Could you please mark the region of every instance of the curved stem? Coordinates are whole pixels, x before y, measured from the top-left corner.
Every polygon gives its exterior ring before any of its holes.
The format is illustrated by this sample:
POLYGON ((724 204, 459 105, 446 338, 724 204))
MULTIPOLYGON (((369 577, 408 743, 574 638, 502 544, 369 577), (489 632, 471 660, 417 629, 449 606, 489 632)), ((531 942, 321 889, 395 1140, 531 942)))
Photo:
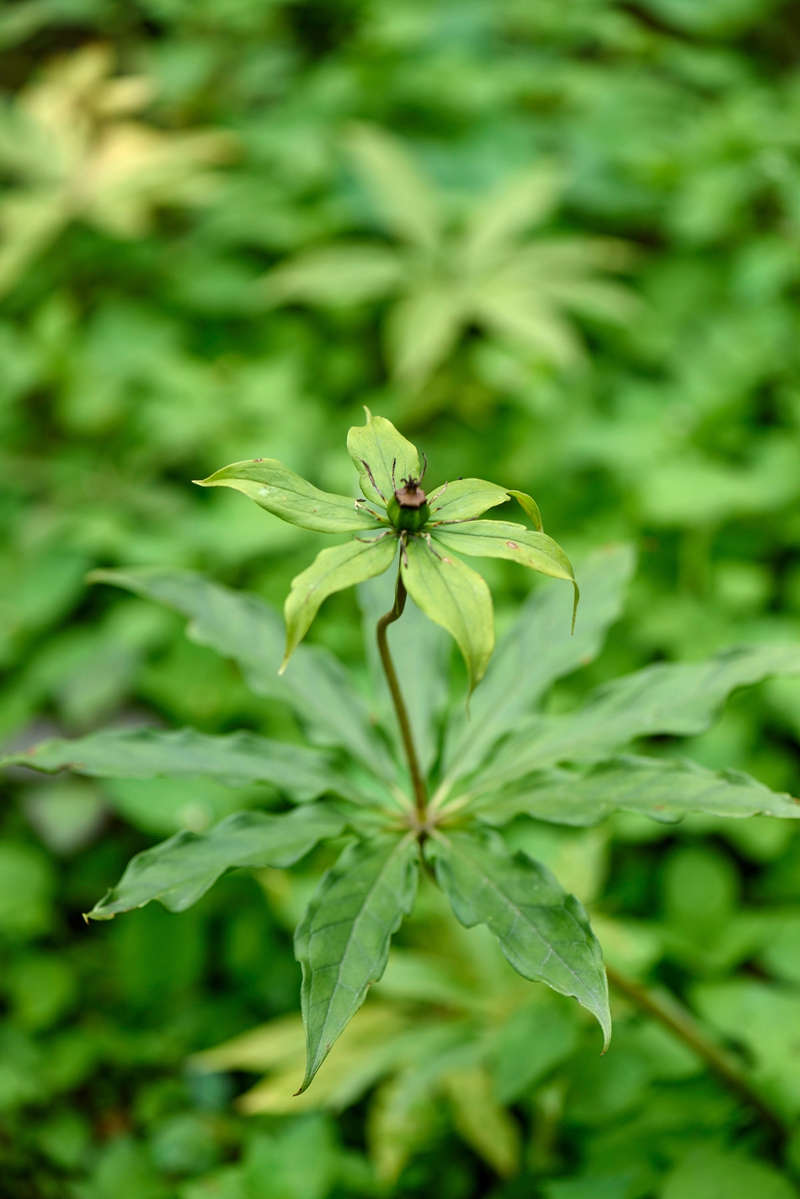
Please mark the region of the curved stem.
POLYGON ((776 1137, 782 1140, 787 1134, 787 1127, 782 1117, 763 1096, 745 1068, 735 1056, 712 1040, 690 1012, 671 993, 647 988, 606 964, 606 972, 611 985, 641 1010, 662 1024, 702 1058, 717 1077, 758 1115, 776 1137))
POLYGON ((417 814, 420 821, 424 821, 427 807, 427 789, 418 761, 408 714, 388 645, 387 632, 388 626, 399 619, 404 610, 407 594, 401 575, 398 570, 394 607, 377 622, 377 642, 384 670, 397 717, 413 785, 417 814))

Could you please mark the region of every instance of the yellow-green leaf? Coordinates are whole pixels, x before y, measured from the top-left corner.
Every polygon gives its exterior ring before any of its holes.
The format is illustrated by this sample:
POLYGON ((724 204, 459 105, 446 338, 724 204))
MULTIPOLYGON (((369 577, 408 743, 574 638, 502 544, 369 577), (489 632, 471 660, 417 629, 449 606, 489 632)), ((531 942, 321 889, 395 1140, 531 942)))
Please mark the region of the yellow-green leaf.
POLYGON ((323 492, 275 459, 255 459, 232 464, 219 470, 207 478, 194 481, 204 487, 225 486, 241 491, 263 508, 287 522, 311 530, 330 533, 349 532, 380 528, 379 520, 366 509, 363 502, 349 497, 323 492))
POLYGON ((429 504, 431 512, 431 522, 442 522, 470 520, 477 518, 490 508, 506 502, 512 493, 493 483, 481 479, 463 478, 446 484, 429 497, 429 504))
POLYGON ((322 551, 309 568, 294 579, 284 606, 287 634, 286 650, 280 673, 285 669, 291 654, 304 637, 323 601, 331 594, 382 573, 390 566, 396 554, 397 540, 393 534, 368 541, 355 540, 322 551))
POLYGON ((453 526, 440 526, 432 530, 433 539, 445 548, 472 556, 509 559, 545 575, 570 581, 574 589, 573 626, 579 597, 579 591, 570 562, 559 545, 544 533, 530 530, 519 524, 509 522, 476 520, 453 526))
POLYGON ((367 498, 385 506, 404 477, 420 477, 420 459, 416 447, 400 434, 393 424, 385 418, 372 416, 369 409, 365 409, 367 420, 365 426, 354 426, 348 431, 347 448, 359 473, 361 490, 367 498))
POLYGON ((533 522, 537 531, 543 531, 543 524, 539 507, 532 497, 518 490, 509 489, 509 495, 515 497, 525 513, 533 522))
POLYGON ((494 648, 494 625, 492 601, 488 586, 481 576, 456 559, 434 552, 423 538, 409 539, 406 551, 401 557, 402 578, 409 595, 428 618, 445 628, 457 642, 468 668, 470 693, 483 676, 494 648))

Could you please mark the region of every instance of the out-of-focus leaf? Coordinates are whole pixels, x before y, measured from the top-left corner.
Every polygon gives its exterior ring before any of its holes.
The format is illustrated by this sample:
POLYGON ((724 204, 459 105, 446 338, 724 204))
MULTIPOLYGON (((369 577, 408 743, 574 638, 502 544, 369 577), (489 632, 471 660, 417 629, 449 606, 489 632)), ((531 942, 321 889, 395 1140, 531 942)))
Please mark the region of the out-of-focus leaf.
POLYGON ((367 499, 386 505, 403 478, 410 477, 419 478, 421 469, 417 449, 399 433, 392 423, 382 416, 375 417, 365 408, 367 420, 365 426, 354 426, 348 431, 347 446, 351 458, 358 471, 362 491, 367 499))
POLYGON ((453 1110, 456 1129, 466 1142, 504 1178, 515 1174, 519 1168, 520 1142, 519 1129, 512 1116, 498 1103, 493 1094, 491 1077, 484 1068, 475 1068, 446 1074, 442 1082, 453 1110))
POLYGON ((142 77, 111 78, 114 57, 110 47, 95 42, 51 63, 37 80, 22 91, 11 109, 0 114, 0 143, 15 140, 26 148, 13 156, 19 185, 0 202, 0 289, 6 290, 15 284, 31 260, 53 241, 63 227, 80 217, 117 237, 141 236, 149 230, 154 209, 164 206, 204 203, 214 182, 210 168, 230 159, 235 146, 231 135, 220 132, 168 132, 131 119, 130 114, 142 108, 152 98, 152 84, 142 77))
POLYGON ((454 715, 445 753, 449 781, 474 768, 501 736, 513 729, 523 715, 541 697, 552 682, 594 658, 602 645, 607 628, 620 614, 625 588, 634 567, 635 558, 631 546, 608 546, 594 553, 581 563, 579 569, 582 591, 581 618, 572 637, 564 617, 562 592, 552 586, 532 593, 525 602, 518 618, 501 641, 491 662, 482 685, 473 700, 473 718, 470 723, 454 715))
POLYGON ((312 565, 293 580, 284 608, 287 633, 286 648, 281 670, 282 674, 292 654, 310 627, 322 603, 329 595, 383 573, 390 567, 397 553, 397 537, 392 535, 381 535, 370 541, 354 539, 345 544, 321 551, 312 565))
POLYGON ((744 1046, 753 1062, 755 1079, 765 1092, 774 1096, 784 1111, 795 1116, 800 1112, 800 1050, 795 1032, 800 1018, 800 993, 796 988, 783 984, 769 983, 754 977, 734 978, 693 985, 692 999, 702 1018, 721 1035, 744 1046))
POLYGON ((370 841, 358 841, 349 846, 337 863, 322 879, 295 934, 295 954, 303 969, 301 1000, 307 1041, 306 1073, 299 1091, 305 1091, 340 1034, 363 1002, 370 984, 381 978, 386 965, 391 937, 412 909, 416 894, 418 867, 418 846, 413 836, 382 836, 370 841))
POLYGON ((43 743, 25 752, 0 757, 0 766, 23 765, 50 773, 66 768, 75 773, 104 778, 210 777, 233 786, 259 781, 269 783, 297 799, 310 800, 336 786, 336 774, 330 767, 330 757, 321 751, 268 739, 245 730, 222 736, 205 735, 191 728, 167 731, 147 729, 104 730, 76 740, 56 740, 43 743))
POLYGON ((263 508, 291 524, 315 531, 333 533, 353 532, 380 528, 379 521, 360 503, 348 497, 322 492, 273 458, 235 463, 219 470, 204 480, 194 480, 203 487, 225 486, 241 491, 263 508))
POLYGON ((468 671, 470 694, 483 677, 494 646, 494 623, 491 595, 483 578, 459 561, 434 553, 422 539, 411 539, 401 557, 401 569, 403 581, 408 593, 425 615, 452 635, 461 650, 468 671))
POLYGON ((480 479, 458 479, 435 491, 429 498, 431 521, 452 521, 471 520, 480 516, 490 508, 506 502, 511 493, 493 483, 480 479))
POLYGON ((509 522, 474 520, 461 525, 437 527, 432 534, 434 540, 451 550, 472 556, 502 558, 510 560, 543 574, 572 582, 574 590, 573 627, 579 598, 579 590, 568 558, 559 545, 544 533, 529 530, 524 526, 509 522))
POLYGON ((32 846, 8 839, 0 840, 0 930, 11 943, 46 933, 50 924, 52 897, 55 887, 54 869, 46 855, 32 846))
POLYGON ((480 779, 491 777, 496 785, 559 762, 596 762, 636 737, 668 733, 686 736, 698 734, 708 728, 727 695, 737 687, 754 684, 773 674, 800 672, 800 648, 790 644, 767 643, 729 647, 703 663, 656 664, 600 687, 580 710, 570 716, 532 717, 501 749, 490 767, 483 772, 480 779))
POLYGON ((796 1199, 797 1191, 785 1176, 771 1165, 757 1160, 743 1152, 710 1146, 695 1149, 687 1155, 668 1176, 661 1192, 663 1199, 754 1199, 796 1199))
POLYGON ((319 841, 339 835, 344 827, 344 819, 326 806, 314 805, 296 809, 287 814, 272 815, 258 812, 237 812, 206 833, 180 832, 165 842, 135 856, 129 863, 119 883, 87 914, 94 919, 109 919, 118 913, 138 908, 157 898, 169 911, 181 912, 197 901, 226 870, 237 867, 289 866, 309 852, 319 841))
POLYGON ((431 1135, 435 1109, 432 1098, 408 1086, 406 1078, 401 1075, 392 1079, 379 1088, 370 1106, 367 1127, 368 1144, 378 1179, 385 1184, 395 1183, 411 1154, 422 1146, 431 1135))
POLYGON ((423 286, 400 299, 391 311, 387 324, 386 338, 389 363, 398 379, 413 387, 419 387, 435 371, 452 352, 465 323, 464 300, 457 290, 442 283, 423 286))
POLYGON ((300 646, 294 655, 292 671, 279 678, 278 673, 285 646, 285 627, 279 615, 258 596, 229 590, 191 571, 155 570, 93 572, 92 580, 120 586, 170 607, 190 618, 189 635, 194 641, 236 661, 249 685, 259 695, 282 700, 293 708, 320 742, 342 746, 381 777, 394 781, 395 773, 391 758, 370 727, 368 713, 344 669, 335 658, 320 647, 300 646))
POLYGON ((375 205, 388 226, 399 238, 428 249, 435 244, 439 236, 440 215, 436 196, 425 177, 398 141, 380 128, 360 123, 351 129, 347 141, 360 175, 369 189, 375 205))
POLYGON ((328 246, 302 254, 272 271, 264 280, 265 295, 271 302, 304 301, 336 307, 377 299, 393 291, 403 278, 404 272, 402 260, 395 251, 375 245, 354 243, 348 245, 328 246))
POLYGON ((701 812, 722 817, 747 817, 761 814, 794 819, 800 818, 800 801, 787 794, 776 793, 744 773, 733 770, 714 772, 685 759, 663 760, 622 755, 603 763, 585 774, 563 771, 553 775, 533 776, 526 784, 509 786, 506 791, 484 794, 475 802, 482 818, 492 824, 501 824, 524 812, 536 819, 578 826, 595 825, 615 811, 636 812, 666 823, 676 822, 692 812, 701 812))
POLYGON ((596 1017, 603 1031, 605 1047, 610 1042, 611 1028, 607 984, 600 946, 592 932, 585 910, 573 896, 567 895, 547 869, 522 852, 511 856, 482 842, 476 835, 467 833, 440 834, 426 843, 426 852, 434 862, 437 879, 449 898, 458 920, 468 928, 485 923, 497 938, 509 962, 523 977, 544 982, 559 993, 573 996, 596 1017))
POLYGON ((530 1003, 517 1010, 492 1038, 491 1049, 491 1065, 497 1098, 503 1104, 513 1103, 519 1100, 542 1078, 573 1053, 578 1041, 578 1025, 574 1011, 559 1001, 542 1003, 530 1003))
POLYGON ((483 265, 491 266, 495 257, 511 248, 517 239, 548 216, 555 206, 562 184, 560 173, 550 163, 528 171, 502 184, 498 190, 477 206, 470 219, 464 247, 467 262, 473 270, 483 265))
POLYGON ((493 332, 518 344, 546 361, 552 361, 562 368, 573 367, 583 359, 583 349, 573 327, 555 308, 546 304, 534 290, 518 283, 493 279, 488 285, 480 289, 474 298, 477 318, 493 332))

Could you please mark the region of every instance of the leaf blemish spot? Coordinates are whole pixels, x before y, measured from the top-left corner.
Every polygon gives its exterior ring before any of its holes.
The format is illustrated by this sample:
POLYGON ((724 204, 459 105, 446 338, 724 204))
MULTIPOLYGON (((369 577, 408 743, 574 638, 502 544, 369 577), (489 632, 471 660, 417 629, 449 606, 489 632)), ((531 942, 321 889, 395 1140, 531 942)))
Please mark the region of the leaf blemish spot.
POLYGON ((512 541, 507 541, 506 543, 507 547, 511 548, 512 549, 519 549, 519 545, 516 543, 512 541))

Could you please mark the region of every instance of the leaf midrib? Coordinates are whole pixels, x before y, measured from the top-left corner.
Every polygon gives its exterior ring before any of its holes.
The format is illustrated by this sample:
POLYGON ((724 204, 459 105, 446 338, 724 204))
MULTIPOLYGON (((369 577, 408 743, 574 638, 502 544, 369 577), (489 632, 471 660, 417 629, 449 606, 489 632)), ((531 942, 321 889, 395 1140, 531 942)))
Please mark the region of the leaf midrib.
MULTIPOLYGON (((381 869, 364 895, 358 914, 351 922, 351 930, 339 962, 335 983, 327 1002, 329 1014, 333 995, 342 984, 341 977, 344 964, 351 947, 356 930, 367 904, 400 851, 405 849, 413 839, 413 834, 407 834, 394 848, 387 857, 381 869)), ((312 1069, 308 1072, 313 1077, 320 1065, 319 1048, 327 1041, 323 1034, 326 1030, 329 1016, 327 1014, 319 1035, 312 1069)), ((317 935, 329 928, 348 922, 346 918, 326 925, 314 931, 317 935)), ((313 1007, 309 1003, 309 1016, 313 1007)), ((354 989, 349 988, 352 994, 354 989)))

